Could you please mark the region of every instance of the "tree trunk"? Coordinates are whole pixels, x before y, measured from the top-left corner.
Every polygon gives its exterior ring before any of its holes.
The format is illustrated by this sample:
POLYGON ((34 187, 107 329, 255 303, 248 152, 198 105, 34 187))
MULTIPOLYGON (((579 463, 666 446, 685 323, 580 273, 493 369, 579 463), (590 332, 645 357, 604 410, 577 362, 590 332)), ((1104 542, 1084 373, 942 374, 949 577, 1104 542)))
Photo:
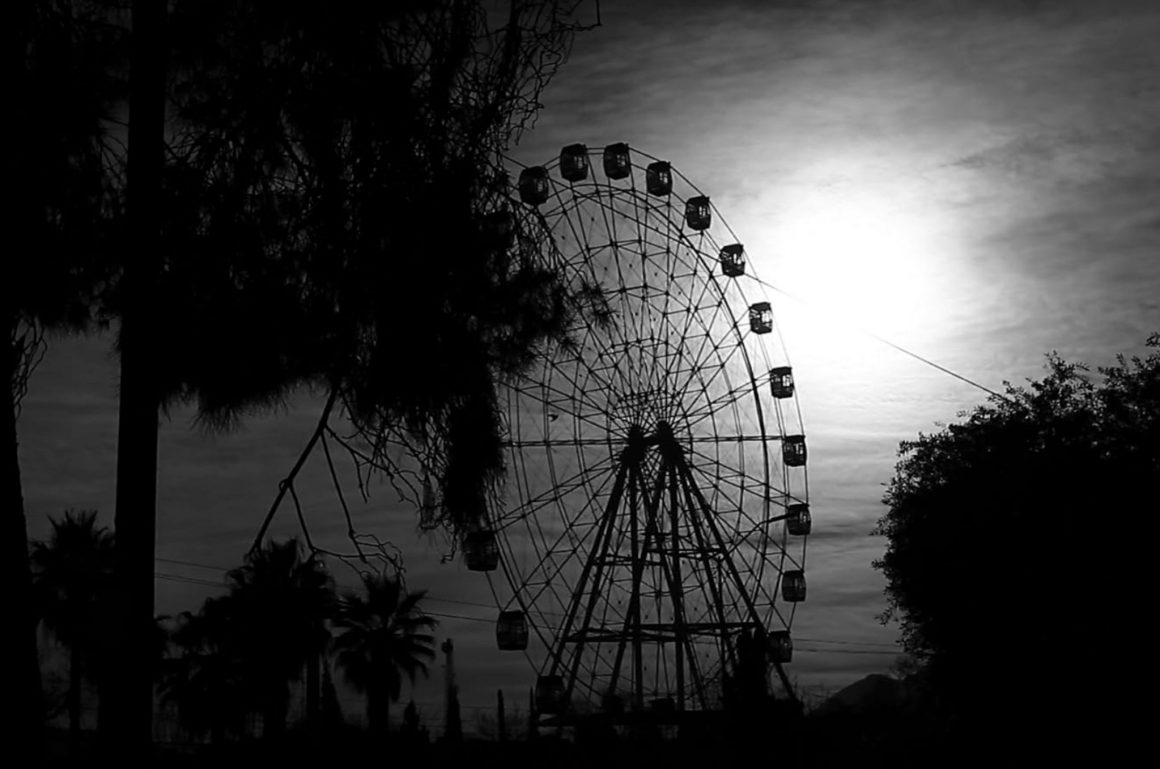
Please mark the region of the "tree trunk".
POLYGON ((79 745, 81 729, 81 707, 83 679, 83 673, 82 652, 76 644, 70 649, 69 660, 69 686, 67 694, 67 706, 69 721, 69 731, 71 744, 75 747, 79 745))
POLYGON ((321 654, 315 651, 308 654, 306 668, 306 705, 307 731, 312 742, 316 747, 319 740, 321 724, 320 714, 321 654))
POLYGON ((21 352, 11 342, 15 321, 8 308, 3 308, 5 321, 4 337, 0 341, 0 367, 9 399, 0 409, 0 514, 0 582, 9 588, 10 602, 7 607, 11 623, 1 635, 4 639, 3 657, 14 680, 10 701, 13 705, 5 719, 12 730, 11 739, 4 742, 12 747, 12 755, 25 755, 36 761, 42 751, 43 699, 36 630, 37 622, 29 561, 28 538, 20 474, 16 411, 11 384, 19 365, 21 352))
POLYGON ((262 710, 263 724, 262 738, 270 740, 279 740, 285 735, 289 704, 289 691, 285 684, 275 684, 270 691, 265 693, 269 698, 262 710))
POLYGON ((374 740, 386 740, 389 733, 389 715, 390 701, 381 687, 373 686, 367 688, 367 724, 369 733, 374 740))
POLYGON ((462 740, 462 730, 460 708, 458 698, 457 687, 452 687, 447 696, 447 705, 445 717, 444 740, 450 742, 458 742, 462 740))
POLYGON ((164 149, 166 0, 134 0, 132 7, 132 34, 129 142, 127 176, 127 208, 130 239, 122 281, 123 305, 120 334, 121 370, 117 459, 115 528, 116 539, 114 621, 117 625, 114 663, 106 687, 101 726, 110 747, 122 761, 147 758, 152 741, 153 693, 154 571, 159 393, 151 368, 151 355, 159 341, 153 309, 160 243, 158 202, 164 149))
POLYGON ((324 658, 322 662, 322 682, 321 713, 325 728, 328 734, 337 728, 345 724, 345 721, 337 695, 337 691, 332 679, 329 665, 324 658))

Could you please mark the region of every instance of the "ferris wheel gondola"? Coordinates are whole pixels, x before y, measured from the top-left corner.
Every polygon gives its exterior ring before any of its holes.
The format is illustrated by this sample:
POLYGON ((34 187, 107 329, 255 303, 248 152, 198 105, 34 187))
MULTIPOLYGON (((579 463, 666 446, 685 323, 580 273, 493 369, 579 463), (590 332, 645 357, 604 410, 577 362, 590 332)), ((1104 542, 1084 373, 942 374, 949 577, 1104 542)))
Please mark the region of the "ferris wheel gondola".
POLYGON ((741 646, 757 642, 786 695, 793 697, 783 666, 792 660, 791 628, 797 604, 805 599, 805 542, 811 529, 805 441, 793 375, 772 312, 743 247, 710 200, 668 163, 620 143, 606 146, 597 165, 583 144, 568 145, 553 162, 520 170, 513 203, 549 235, 550 262, 566 282, 599 286, 610 315, 605 323, 586 322, 505 391, 509 477, 504 498, 488 512, 487 525, 462 543, 469 568, 487 572, 501 610, 496 632, 499 648, 525 651, 538 672, 536 697, 539 713, 558 720, 574 714, 712 711, 720 707, 740 666, 741 646))

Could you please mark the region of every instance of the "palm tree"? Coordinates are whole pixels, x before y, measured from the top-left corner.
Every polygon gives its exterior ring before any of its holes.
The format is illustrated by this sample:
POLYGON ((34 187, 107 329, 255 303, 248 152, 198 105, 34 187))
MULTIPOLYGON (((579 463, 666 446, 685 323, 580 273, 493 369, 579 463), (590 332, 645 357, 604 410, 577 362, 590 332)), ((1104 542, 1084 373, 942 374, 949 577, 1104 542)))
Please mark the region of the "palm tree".
POLYGON ((96 510, 80 511, 67 510, 61 520, 50 518, 52 533, 48 542, 33 542, 31 560, 34 570, 34 584, 43 623, 56 639, 69 653, 69 680, 67 703, 71 736, 75 741, 80 732, 82 686, 99 653, 101 645, 100 623, 103 603, 102 598, 110 583, 113 564, 113 538, 106 528, 96 524, 96 510))
POLYGON ((197 614, 182 612, 170 637, 178 654, 163 661, 161 685, 161 704, 176 704, 179 720, 190 734, 199 737, 209 733, 213 744, 218 745, 230 734, 237 736, 242 733, 252 697, 248 684, 239 636, 241 630, 230 597, 208 599, 197 614))
POLYGON ((289 683, 299 680, 306 669, 308 689, 308 709, 312 718, 318 716, 319 662, 329 643, 327 622, 333 613, 336 601, 333 581, 322 562, 313 556, 305 557, 302 546, 295 538, 281 543, 271 541, 248 556, 244 565, 230 572, 227 578, 231 585, 230 600, 235 622, 242 631, 239 637, 240 651, 263 718, 263 736, 274 737, 284 733, 290 698, 289 683))
POLYGON ((321 4, 134 0, 126 249, 111 315, 120 319, 121 399, 117 465, 120 621, 124 632, 111 733, 138 743, 149 734, 150 680, 140 668, 152 606, 158 416, 169 403, 196 400, 203 423, 228 428, 254 412, 281 405, 295 389, 308 384, 329 395, 307 451, 316 444, 336 403, 377 448, 406 430, 431 436, 430 453, 447 456, 442 509, 468 511, 479 487, 497 486, 503 459, 492 376, 531 363, 540 344, 571 329, 567 285, 526 237, 513 249, 488 234, 485 219, 509 194, 500 180, 504 155, 538 110, 538 94, 567 53, 574 1, 512 2, 501 19, 479 0, 437 0, 416 14, 393 3, 364 3, 358 13, 321 4), (413 367, 402 377, 400 361, 432 351, 455 368, 413 367), (402 283, 422 288, 403 294, 391 290, 402 283))
POLYGON ((101 268, 113 228, 104 226, 116 207, 116 183, 104 172, 110 162, 107 119, 118 96, 115 63, 123 50, 107 17, 111 3, 35 0, 5 8, 5 49, 17 55, 6 56, 4 72, 7 144, 20 150, 5 155, 3 177, 11 193, 3 215, 3 229, 11 245, 0 285, 0 378, 8 389, 0 404, 0 582, 6 586, 6 633, 16 656, 7 659, 12 700, 22 702, 6 718, 14 734, 32 754, 38 751, 43 713, 27 523, 22 490, 17 431, 21 399, 28 389, 30 374, 45 351, 49 335, 86 330, 94 325, 93 295, 108 271, 101 268))
POLYGON ((386 576, 369 574, 363 577, 365 597, 349 592, 342 600, 334 625, 342 631, 334 643, 338 664, 343 668, 346 681, 367 698, 367 720, 371 731, 381 735, 387 733, 390 703, 399 699, 404 675, 413 682, 418 673, 427 674, 427 662, 435 657, 434 636, 424 631, 432 630, 438 621, 420 611, 419 604, 426 592, 407 593, 398 580, 386 576))

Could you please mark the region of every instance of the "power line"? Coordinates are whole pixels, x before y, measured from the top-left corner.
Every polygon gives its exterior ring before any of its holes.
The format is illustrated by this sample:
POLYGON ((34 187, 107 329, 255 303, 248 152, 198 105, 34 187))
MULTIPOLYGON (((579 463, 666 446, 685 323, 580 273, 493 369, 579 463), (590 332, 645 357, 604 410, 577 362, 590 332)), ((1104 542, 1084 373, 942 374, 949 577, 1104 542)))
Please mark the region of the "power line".
POLYGON ((861 655, 879 655, 896 657, 902 653, 901 651, 873 650, 837 649, 827 649, 808 647, 803 647, 795 645, 794 652, 842 654, 861 655))
POLYGON ((191 584, 221 589, 227 586, 222 582, 215 582, 182 575, 177 575, 164 573, 154 572, 155 578, 178 583, 191 584))
POLYGON ((227 568, 187 561, 160 557, 155 557, 154 560, 158 562, 192 567, 215 571, 219 571, 224 573, 230 571, 227 568))
MULTIPOLYGON (((877 655, 898 655, 901 651, 891 651, 894 645, 877 642, 867 642, 800 637, 799 641, 845 646, 887 647, 883 649, 828 649, 812 647, 795 647, 796 651, 811 653, 864 654, 877 655)), ((154 572, 154 577, 175 582, 218 588, 226 587, 225 583, 172 574, 154 572)), ((494 619, 439 611, 425 611, 431 616, 439 618, 490 624, 494 624, 494 619)), ((226 573, 230 570, 223 567, 189 561, 156 557, 155 561, 226 573)), ((457 604, 492 610, 497 607, 487 604, 457 599, 442 598, 428 594, 425 598, 437 602, 457 604)))
POLYGON ((840 640, 830 640, 817 638, 799 637, 796 640, 814 643, 820 643, 840 645, 847 645, 870 646, 882 647, 890 649, 900 649, 897 643, 875 642, 852 641, 840 640))
MULTIPOLYGON (((922 363, 991 395, 1009 401, 1009 397, 990 388, 972 379, 919 354, 901 346, 870 330, 860 326, 854 326, 856 330, 922 363)), ((759 278, 753 277, 756 282, 781 294, 817 312, 822 312, 821 308, 817 307, 811 302, 786 290, 759 278)))

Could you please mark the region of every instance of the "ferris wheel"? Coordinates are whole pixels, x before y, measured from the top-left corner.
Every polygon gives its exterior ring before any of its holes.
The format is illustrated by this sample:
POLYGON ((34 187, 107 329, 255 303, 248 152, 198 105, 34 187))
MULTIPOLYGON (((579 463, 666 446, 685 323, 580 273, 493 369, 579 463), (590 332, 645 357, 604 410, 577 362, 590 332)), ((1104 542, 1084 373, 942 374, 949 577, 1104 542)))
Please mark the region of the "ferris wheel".
POLYGON ((536 671, 535 704, 541 718, 565 724, 569 716, 717 711, 756 653, 766 685, 775 680, 793 698, 783 666, 792 660, 791 627, 796 607, 805 597, 805 546, 810 527, 805 440, 791 369, 771 312, 740 243, 710 201, 670 164, 622 144, 607 145, 600 154, 574 143, 545 165, 521 169, 517 186, 519 215, 530 217, 547 232, 554 266, 567 282, 599 286, 608 316, 604 322, 587 321, 506 391, 508 482, 502 499, 488 513, 486 526, 465 536, 463 551, 468 568, 486 572, 501 609, 495 632, 500 649, 525 652, 536 671))

